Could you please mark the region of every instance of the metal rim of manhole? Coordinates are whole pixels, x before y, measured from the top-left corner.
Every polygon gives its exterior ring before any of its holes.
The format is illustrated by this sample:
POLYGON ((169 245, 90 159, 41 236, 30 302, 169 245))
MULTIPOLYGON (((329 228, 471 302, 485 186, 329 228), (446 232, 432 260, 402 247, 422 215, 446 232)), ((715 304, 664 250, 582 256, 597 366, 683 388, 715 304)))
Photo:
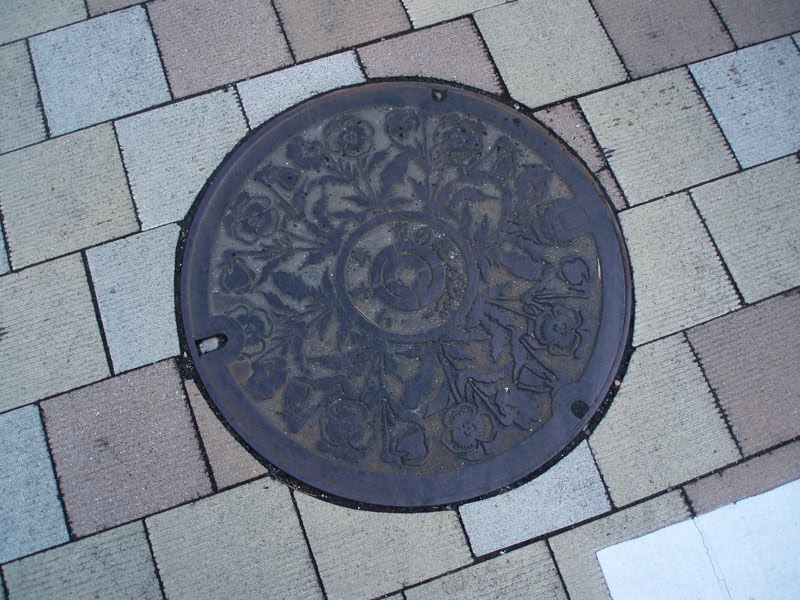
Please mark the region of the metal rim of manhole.
POLYGON ((179 310, 185 344, 201 387, 231 429, 266 463, 321 494, 373 507, 420 509, 450 505, 488 495, 538 473, 574 444, 608 396, 628 346, 632 307, 630 270, 624 242, 609 200, 590 172, 552 133, 517 110, 482 93, 439 83, 407 80, 370 83, 334 91, 297 105, 258 128, 225 160, 198 199, 186 223, 179 255, 179 310))

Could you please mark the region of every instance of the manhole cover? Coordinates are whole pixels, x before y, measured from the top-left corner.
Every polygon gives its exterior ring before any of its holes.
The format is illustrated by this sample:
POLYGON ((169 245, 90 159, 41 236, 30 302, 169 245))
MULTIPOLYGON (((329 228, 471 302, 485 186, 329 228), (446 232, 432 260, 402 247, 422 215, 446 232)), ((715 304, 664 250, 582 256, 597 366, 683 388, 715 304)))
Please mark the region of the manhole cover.
POLYGON ((197 206, 183 250, 180 301, 187 345, 205 390, 229 424, 263 458, 291 476, 321 491, 358 502, 395 507, 437 506, 479 497, 522 479, 552 460, 576 437, 603 401, 620 365, 628 335, 631 297, 628 267, 620 233, 607 200, 585 168, 547 131, 511 108, 474 92, 422 82, 385 82, 341 90, 302 104, 264 125, 226 160, 197 206))

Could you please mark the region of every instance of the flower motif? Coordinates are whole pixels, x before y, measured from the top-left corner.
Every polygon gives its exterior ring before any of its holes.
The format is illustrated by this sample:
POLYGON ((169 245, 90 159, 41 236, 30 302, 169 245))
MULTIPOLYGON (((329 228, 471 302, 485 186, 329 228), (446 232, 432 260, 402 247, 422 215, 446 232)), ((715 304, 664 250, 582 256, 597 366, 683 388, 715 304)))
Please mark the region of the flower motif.
POLYGON ((269 198, 258 196, 254 197, 245 192, 241 192, 231 204, 231 208, 224 218, 224 226, 229 234, 240 241, 250 245, 255 243, 260 239, 274 232, 278 225, 279 215, 269 198))
POLYGON ((415 425, 403 424, 392 435, 389 440, 388 457, 384 456, 384 460, 388 460, 412 466, 420 466, 426 462, 430 448, 429 440, 424 429, 415 425))
POLYGON ((567 306, 555 305, 548 310, 543 311, 537 316, 534 330, 534 334, 538 342, 546 346, 548 351, 555 356, 569 356, 576 352, 582 344, 582 337, 578 330, 581 326, 583 321, 580 314, 567 306))
POLYGON ((307 140, 301 137, 295 137, 287 144, 286 153, 289 160, 299 168, 308 169, 319 169, 326 160, 322 154, 323 146, 318 140, 307 140))
POLYGON ((524 429, 531 430, 539 419, 539 409, 538 404, 533 396, 530 392, 525 392, 515 386, 501 388, 497 393, 494 399, 495 406, 497 407, 500 421, 503 425, 508 426, 513 423, 524 429))
POLYGON ((375 438, 375 432, 370 420, 369 410, 362 404, 353 400, 337 399, 328 406, 321 420, 322 447, 327 450, 348 460, 355 461, 371 446, 375 438))
POLYGON ((289 427, 292 432, 299 432, 305 424, 311 400, 312 389, 309 384, 301 381, 293 380, 287 386, 283 394, 281 415, 289 427))
POLYGON ((374 130, 371 124, 354 115, 350 114, 332 120, 325 126, 323 134, 328 149, 347 158, 357 157, 368 151, 372 146, 374 134, 374 130))
POLYGON ((525 165, 521 170, 515 181, 516 192, 518 199, 526 202, 533 201, 538 201, 548 196, 552 174, 544 165, 536 165, 525 165))
POLYGON ((240 305, 235 308, 230 314, 241 330, 243 337, 243 353, 247 355, 253 355, 261 353, 266 347, 266 342, 273 334, 275 327, 273 322, 269 315, 266 311, 259 309, 253 309, 240 305))
POLYGON ((585 261, 578 256, 573 258, 563 259, 561 263, 561 275, 566 282, 574 286, 580 286, 589 281, 590 277, 589 269, 585 261))
POLYGON ((490 441, 494 438, 494 429, 490 417, 483 413, 478 412, 477 408, 471 404, 462 404, 448 410, 443 419, 444 424, 447 428, 442 437, 442 443, 451 451, 456 454, 467 457, 476 453, 482 443, 490 441))
POLYGON ((450 116, 444 118, 440 123, 435 133, 435 137, 447 159, 454 164, 467 164, 481 155, 483 148, 483 138, 485 131, 478 122, 457 116, 450 116))
POLYGON ((419 117, 416 112, 406 109, 396 109, 389 112, 386 117, 385 124, 385 131, 391 138, 400 143, 406 143, 410 136, 419 126, 419 117))
POLYGON ((277 185, 283 189, 290 192, 296 188, 300 178, 300 172, 296 169, 289 167, 271 165, 259 171, 255 174, 254 179, 269 186, 273 184, 277 185))
POLYGON ((277 356, 273 356, 260 359, 252 364, 252 373, 245 384, 249 391, 255 395, 259 400, 271 399, 275 394, 284 384, 287 378, 287 363, 285 358, 277 356))
POLYGON ((221 288, 226 292, 232 294, 244 294, 250 292, 253 288, 257 279, 255 272, 251 269, 243 258, 234 252, 228 251, 223 255, 223 262, 220 266, 221 273, 219 279, 221 288))

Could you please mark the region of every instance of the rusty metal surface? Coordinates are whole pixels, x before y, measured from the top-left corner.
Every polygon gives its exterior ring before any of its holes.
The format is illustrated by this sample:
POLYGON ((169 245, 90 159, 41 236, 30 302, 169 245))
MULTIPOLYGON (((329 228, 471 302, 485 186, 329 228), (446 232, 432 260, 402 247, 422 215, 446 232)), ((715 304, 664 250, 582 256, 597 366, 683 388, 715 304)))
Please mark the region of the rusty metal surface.
POLYGON ((264 125, 226 160, 197 206, 183 252, 179 300, 187 344, 203 386, 225 419, 257 453, 286 473, 326 493, 374 505, 416 507, 442 505, 478 497, 525 477, 552 459, 577 436, 602 402, 620 365, 630 327, 631 295, 627 258, 615 217, 603 193, 583 166, 546 130, 508 106, 473 92, 422 82, 385 82, 334 92, 298 106, 264 125))

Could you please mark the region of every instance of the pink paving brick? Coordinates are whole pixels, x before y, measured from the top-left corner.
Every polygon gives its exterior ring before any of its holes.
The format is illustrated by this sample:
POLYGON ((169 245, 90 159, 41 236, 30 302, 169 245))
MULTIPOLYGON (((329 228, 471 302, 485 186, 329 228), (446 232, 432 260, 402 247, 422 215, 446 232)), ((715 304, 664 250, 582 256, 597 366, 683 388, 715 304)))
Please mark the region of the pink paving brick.
POLYGON ((730 31, 734 39, 739 46, 744 46, 800 30, 800 3, 796 0, 712 0, 730 31))
POLYGON ((166 361, 42 402, 45 424, 70 523, 76 534, 85 535, 142 517, 211 492, 211 487, 177 371, 173 361, 166 361))
POLYGON ((86 0, 86 4, 92 17, 119 9, 141 3, 141 0, 86 0))

